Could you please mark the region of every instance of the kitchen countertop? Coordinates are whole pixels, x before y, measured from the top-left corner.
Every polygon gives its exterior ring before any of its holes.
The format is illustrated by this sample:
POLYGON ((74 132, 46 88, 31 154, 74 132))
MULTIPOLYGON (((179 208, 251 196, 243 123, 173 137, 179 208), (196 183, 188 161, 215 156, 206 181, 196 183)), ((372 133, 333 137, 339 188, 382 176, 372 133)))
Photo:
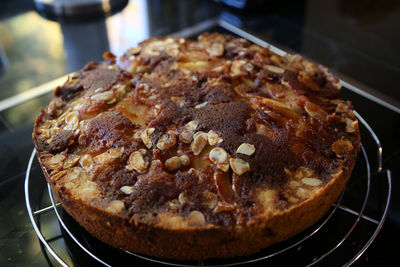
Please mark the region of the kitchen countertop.
MULTIPOLYGON (((242 9, 213 1, 131 1, 120 11, 106 17, 77 22, 48 20, 37 14, 33 1, 20 0, 16 1, 1 1, 0 6, 0 102, 22 93, 29 93, 31 89, 81 68, 89 61, 101 61, 103 52, 110 50, 117 55, 150 36, 171 34, 199 23, 217 18, 280 47, 303 55, 358 83, 370 94, 378 96, 389 104, 384 106, 368 98, 361 97, 351 90, 343 90, 343 97, 351 99, 355 108, 372 127, 381 141, 383 149, 383 167, 392 171, 393 180, 391 209, 383 228, 371 246, 356 263, 360 265, 379 265, 391 263, 396 259, 396 248, 392 245, 400 229, 399 183, 395 180, 399 173, 400 145, 397 139, 400 134, 400 104, 400 92, 397 79, 400 75, 400 34, 400 3, 395 1, 341 1, 337 0, 319 1, 289 1, 282 3, 267 1, 256 1, 242 9)), ((47 93, 0 111, 0 265, 21 265, 29 261, 32 266, 42 266, 48 263, 26 213, 23 184, 27 165, 33 146, 31 139, 32 125, 40 107, 44 107, 51 98, 51 93, 47 93)), ((220 1, 236 3, 247 1, 220 1)))

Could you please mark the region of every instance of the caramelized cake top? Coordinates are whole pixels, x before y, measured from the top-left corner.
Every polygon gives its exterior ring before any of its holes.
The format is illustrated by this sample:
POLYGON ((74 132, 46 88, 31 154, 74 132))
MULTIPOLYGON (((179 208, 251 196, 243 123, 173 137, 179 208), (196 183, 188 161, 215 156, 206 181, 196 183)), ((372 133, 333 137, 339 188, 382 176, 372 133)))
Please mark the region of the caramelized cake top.
POLYGON ((107 211, 139 221, 169 229, 215 227, 230 228, 251 223, 259 218, 271 216, 306 201, 337 176, 354 163, 359 147, 358 122, 353 113, 351 103, 339 99, 340 82, 322 66, 311 63, 298 56, 279 56, 267 49, 232 36, 206 33, 200 36, 196 42, 180 38, 162 37, 146 40, 119 57, 106 53, 104 63, 90 63, 81 71, 70 76, 65 84, 57 88, 53 99, 47 109, 43 109, 35 125, 34 139, 41 160, 55 186, 63 193, 90 203, 107 211))

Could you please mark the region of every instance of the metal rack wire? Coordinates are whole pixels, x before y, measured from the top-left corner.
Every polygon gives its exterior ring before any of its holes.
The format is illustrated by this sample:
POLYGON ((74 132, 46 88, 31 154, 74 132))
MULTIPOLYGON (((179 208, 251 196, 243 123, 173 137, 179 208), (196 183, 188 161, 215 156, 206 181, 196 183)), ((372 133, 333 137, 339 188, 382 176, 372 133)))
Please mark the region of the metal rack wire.
MULTIPOLYGON (((300 249, 304 243, 321 234, 326 225, 332 221, 335 214, 340 210, 346 213, 354 215, 355 218, 349 228, 343 229, 342 237, 335 241, 333 245, 318 255, 313 255, 313 260, 307 264, 312 265, 321 262, 343 245, 343 244, 355 230, 361 221, 367 221, 373 224, 375 228, 371 235, 359 249, 347 259, 344 265, 350 265, 359 259, 375 239, 381 229, 387 215, 391 196, 392 187, 390 170, 385 170, 382 165, 382 147, 380 142, 373 130, 363 118, 357 113, 355 113, 360 123, 376 146, 377 161, 377 165, 372 171, 370 161, 365 147, 361 144, 361 151, 360 155, 363 171, 366 175, 362 179, 365 186, 365 191, 362 200, 361 206, 357 211, 342 202, 343 196, 347 193, 342 193, 339 199, 331 208, 326 216, 302 234, 292 238, 288 241, 284 242, 284 247, 280 246, 260 252, 252 256, 237 258, 230 260, 214 260, 194 262, 183 262, 154 258, 122 250, 118 250, 118 255, 122 254, 133 259, 141 259, 152 263, 156 263, 173 266, 206 266, 210 265, 227 266, 232 266, 270 260, 274 258, 285 254, 292 250, 300 249), (373 174, 379 174, 386 178, 380 182, 385 184, 387 194, 383 208, 378 219, 367 216, 364 212, 371 194, 371 178, 373 174)), ((27 168, 25 182, 25 194, 27 210, 34 229, 39 239, 43 246, 58 263, 63 266, 68 266, 65 260, 54 249, 45 237, 39 225, 40 216, 52 212, 57 219, 62 229, 73 241, 81 250, 96 262, 109 267, 113 264, 90 248, 90 242, 85 242, 73 232, 61 213, 62 208, 56 201, 51 190, 49 185, 47 185, 47 190, 51 205, 33 211, 30 196, 30 185, 32 165, 35 157, 35 149, 31 155, 27 168)), ((267 46, 279 54, 286 54, 286 52, 263 41, 231 25, 218 21, 209 21, 191 29, 187 29, 183 32, 174 34, 186 37, 197 33, 203 31, 213 25, 217 25, 262 46, 267 46)))

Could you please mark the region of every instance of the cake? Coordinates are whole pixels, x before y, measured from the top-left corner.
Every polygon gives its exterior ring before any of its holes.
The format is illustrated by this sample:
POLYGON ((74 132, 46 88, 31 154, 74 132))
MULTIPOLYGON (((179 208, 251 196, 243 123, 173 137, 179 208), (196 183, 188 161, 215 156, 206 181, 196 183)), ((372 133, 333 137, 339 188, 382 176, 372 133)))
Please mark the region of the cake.
POLYGON ((341 84, 325 67, 308 61, 298 55, 281 56, 243 39, 217 33, 204 33, 195 41, 172 37, 156 37, 146 40, 118 57, 109 52, 105 53, 103 63, 90 62, 82 70, 70 75, 65 83, 55 89, 53 99, 45 109, 41 109, 34 126, 33 139, 44 176, 63 207, 81 226, 98 239, 114 247, 156 257, 181 260, 195 260, 249 255, 280 241, 286 240, 309 227, 324 215, 344 189, 353 169, 360 146, 358 123, 351 103, 340 99, 339 94, 341 84))

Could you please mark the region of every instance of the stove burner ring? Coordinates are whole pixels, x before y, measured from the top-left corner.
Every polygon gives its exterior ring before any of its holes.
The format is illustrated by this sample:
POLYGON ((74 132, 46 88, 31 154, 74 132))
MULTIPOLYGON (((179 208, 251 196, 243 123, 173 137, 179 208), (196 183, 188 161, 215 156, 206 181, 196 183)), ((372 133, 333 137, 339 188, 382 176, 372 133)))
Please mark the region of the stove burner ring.
MULTIPOLYGON (((387 215, 391 196, 391 174, 390 170, 384 170, 382 166, 382 148, 379 140, 373 130, 368 124, 359 114, 354 112, 363 126, 367 130, 377 146, 377 156, 378 160, 377 169, 377 173, 386 175, 387 181, 387 196, 384 210, 379 220, 376 220, 364 215, 363 213, 367 204, 371 189, 371 176, 372 174, 369 160, 364 146, 361 144, 362 161, 365 165, 366 176, 364 180, 366 187, 363 203, 358 211, 349 208, 341 203, 345 192, 343 192, 338 201, 332 206, 330 211, 319 221, 304 232, 283 243, 284 247, 279 244, 277 248, 273 245, 273 249, 267 248, 251 256, 230 259, 207 260, 195 262, 183 262, 171 260, 165 260, 146 256, 127 251, 116 249, 119 253, 125 254, 125 256, 142 259, 150 262, 173 266, 232 266, 257 262, 262 260, 266 261, 279 255, 283 255, 294 249, 301 249, 303 243, 313 237, 317 236, 338 210, 350 213, 356 216, 355 220, 349 229, 344 229, 344 235, 332 247, 321 254, 315 256, 309 266, 321 261, 341 246, 344 241, 346 240, 356 227, 361 219, 369 221, 376 225, 375 230, 368 240, 345 265, 350 265, 360 258, 373 241, 381 229, 387 215)), ((52 205, 35 211, 32 210, 29 195, 29 182, 31 174, 31 169, 35 155, 34 149, 29 161, 25 181, 25 193, 27 209, 34 229, 40 241, 50 254, 63 266, 68 266, 64 260, 54 250, 44 237, 38 225, 38 217, 42 214, 53 210, 62 228, 68 235, 85 253, 98 262, 106 266, 112 265, 104 259, 93 250, 87 237, 83 237, 87 240, 81 240, 71 231, 70 227, 65 221, 59 210, 60 204, 56 202, 49 185, 47 185, 49 197, 51 201, 52 205)), ((83 235, 89 235, 86 231, 83 235)))

